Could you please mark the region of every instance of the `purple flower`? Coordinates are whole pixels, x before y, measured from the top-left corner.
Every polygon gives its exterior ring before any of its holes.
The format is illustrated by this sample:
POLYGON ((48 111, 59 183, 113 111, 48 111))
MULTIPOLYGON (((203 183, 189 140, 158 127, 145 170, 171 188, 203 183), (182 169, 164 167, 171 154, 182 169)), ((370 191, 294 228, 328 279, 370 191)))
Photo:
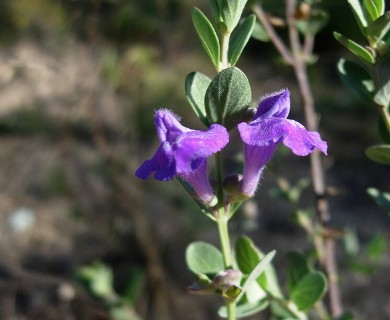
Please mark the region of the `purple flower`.
POLYGON ((166 109, 156 111, 154 120, 158 136, 161 143, 155 154, 150 160, 146 160, 138 169, 135 174, 138 178, 147 179, 153 172, 155 179, 163 181, 169 180, 177 176, 179 176, 186 180, 193 188, 203 202, 209 203, 214 199, 215 195, 207 176, 207 157, 221 150, 229 141, 229 136, 227 131, 223 126, 216 124, 212 125, 207 131, 192 130, 181 125, 178 116, 166 109))
POLYGON ((239 123, 238 128, 239 132, 244 143, 245 163, 241 191, 244 195, 253 196, 256 190, 262 171, 272 156, 278 144, 281 142, 286 146, 291 149, 293 153, 299 156, 305 156, 313 152, 315 147, 327 155, 327 143, 321 139, 317 132, 311 132, 306 130, 303 125, 293 120, 287 119, 290 108, 290 102, 289 91, 286 89, 262 97, 258 108, 253 120, 249 124, 245 123, 239 123))

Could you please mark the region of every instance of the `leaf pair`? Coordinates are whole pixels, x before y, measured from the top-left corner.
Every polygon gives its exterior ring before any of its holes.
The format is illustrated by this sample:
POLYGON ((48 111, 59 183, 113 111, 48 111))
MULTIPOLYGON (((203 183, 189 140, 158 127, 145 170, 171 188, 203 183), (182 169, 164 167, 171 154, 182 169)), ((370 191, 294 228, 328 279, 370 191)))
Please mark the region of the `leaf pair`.
POLYGON ((372 64, 376 63, 377 56, 384 56, 389 52, 390 44, 390 12, 385 13, 384 10, 385 4, 383 0, 365 0, 361 1, 357 0, 348 0, 348 2, 351 7, 363 36, 368 40, 370 46, 366 47, 334 31, 335 38, 344 46, 354 54, 366 62, 372 64))
MULTIPOLYGON (((194 8, 192 14, 192 18, 194 25, 203 47, 217 70, 220 70, 221 48, 217 33, 210 21, 198 8, 194 8)), ((234 66, 237 62, 242 53, 242 52, 250 38, 255 25, 256 19, 255 15, 250 15, 236 28, 237 23, 232 30, 234 30, 229 42, 228 57, 228 61, 230 65, 234 66)))

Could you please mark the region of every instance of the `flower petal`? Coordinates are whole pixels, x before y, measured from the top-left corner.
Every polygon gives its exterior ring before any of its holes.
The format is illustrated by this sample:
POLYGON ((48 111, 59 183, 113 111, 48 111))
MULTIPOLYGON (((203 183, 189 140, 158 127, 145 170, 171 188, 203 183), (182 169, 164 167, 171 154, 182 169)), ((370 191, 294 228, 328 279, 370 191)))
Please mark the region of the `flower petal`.
POLYGON ((285 132, 282 126, 282 123, 287 120, 280 118, 268 118, 270 119, 252 121, 250 124, 242 123, 238 124, 238 129, 241 137, 244 143, 254 146, 266 146, 271 143, 275 143, 279 141, 283 136, 285 132))
POLYGON ((144 161, 144 163, 139 167, 135 173, 137 177, 146 180, 154 171, 156 180, 166 181, 171 179, 175 177, 176 173, 176 167, 171 148, 168 143, 162 143, 156 152, 152 159, 144 161))
POLYGON ((260 100, 259 106, 255 115, 253 119, 266 119, 272 117, 282 118, 286 118, 289 113, 290 109, 290 94, 288 89, 283 89, 283 90, 269 94, 263 96, 260 100))
POLYGON ((183 132, 189 132, 193 130, 187 128, 180 123, 180 117, 175 114, 171 111, 167 109, 161 109, 156 111, 154 118, 154 121, 160 142, 168 140, 168 141, 173 139, 179 134, 183 132))
POLYGON ((301 156, 305 156, 313 152, 316 147, 318 149, 325 154, 327 154, 327 144, 325 141, 321 140, 320 135, 316 132, 312 132, 308 131, 299 123, 293 120, 285 120, 282 125, 285 132, 283 142, 286 146, 292 150, 294 154, 301 156))
POLYGON ((218 124, 214 124, 206 131, 201 131, 197 130, 186 133, 181 136, 178 142, 179 148, 185 150, 190 151, 195 159, 200 157, 205 158, 221 150, 226 146, 229 141, 229 134, 226 129, 226 128, 218 124))
POLYGON ((243 123, 239 124, 238 127, 242 140, 247 144, 254 146, 265 146, 279 142, 281 139, 285 145, 292 150, 294 154, 301 156, 305 156, 312 152, 316 147, 325 154, 327 154, 327 143, 321 139, 318 133, 314 132, 310 132, 305 129, 303 125, 293 120, 278 118, 270 118, 263 120, 255 120, 249 124, 243 123))

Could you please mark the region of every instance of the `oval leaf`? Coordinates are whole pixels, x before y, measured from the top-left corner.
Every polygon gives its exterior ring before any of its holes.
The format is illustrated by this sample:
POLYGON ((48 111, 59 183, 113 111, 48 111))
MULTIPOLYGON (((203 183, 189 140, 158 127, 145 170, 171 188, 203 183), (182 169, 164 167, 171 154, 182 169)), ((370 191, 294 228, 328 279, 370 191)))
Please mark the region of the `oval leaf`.
POLYGON ((374 85, 369 73, 360 65, 354 62, 342 59, 340 59, 337 66, 340 77, 344 84, 354 93, 360 98, 368 102, 372 102, 373 93, 374 89, 374 85))
POLYGON ((310 269, 306 259, 303 255, 297 252, 290 252, 287 257, 288 257, 289 263, 288 273, 287 286, 289 292, 292 292, 296 286, 300 281, 303 278, 309 273, 310 273, 310 269))
POLYGON ((195 7, 192 12, 192 18, 195 28, 203 46, 213 63, 216 69, 218 69, 220 54, 220 46, 218 38, 216 33, 212 25, 208 19, 203 13, 202 11, 195 7))
POLYGON ((377 146, 372 146, 368 148, 367 148, 365 152, 367 157, 376 162, 387 165, 390 165, 390 145, 375 145, 377 146))
POLYGON ((220 6, 220 10, 221 16, 226 27, 228 32, 231 33, 237 25, 239 21, 247 1, 248 0, 219 0, 218 2, 220 6))
POLYGON ((255 25, 256 20, 256 16, 252 14, 243 21, 235 30, 232 35, 229 46, 228 55, 228 59, 231 65, 235 65, 237 62, 242 52, 250 38, 255 25))
POLYGON ((229 131, 233 128, 241 121, 243 116, 251 102, 251 89, 248 79, 242 71, 235 67, 230 67, 218 73, 212 81, 206 92, 205 101, 206 112, 210 123, 217 123, 225 126, 229 131))
POLYGON ((368 19, 371 22, 377 19, 380 15, 380 14, 377 7, 376 6, 375 2, 372 0, 363 0, 363 4, 364 10, 366 14, 365 15, 368 19))
POLYGON ((208 128, 210 124, 207 118, 204 102, 206 91, 212 80, 205 75, 199 72, 191 72, 187 77, 185 83, 185 90, 187 99, 198 118, 199 118, 208 128))
POLYGON ((375 64, 375 58, 372 52, 355 42, 340 34, 336 32, 333 32, 334 36, 340 43, 357 56, 361 58, 367 62, 371 64, 375 64))
POLYGON ((223 270, 224 270, 224 266, 222 253, 215 247, 205 242, 200 241, 191 243, 187 248, 186 253, 186 262, 188 267, 193 273, 198 274, 215 274, 223 270))
POLYGON ((325 276, 320 272, 311 272, 301 279, 295 287, 291 293, 291 297, 292 301, 296 304, 299 310, 306 310, 313 306, 316 302, 320 300, 324 294, 327 288, 327 281, 325 276))
POLYGON ((366 28, 368 24, 367 20, 364 13, 360 0, 348 0, 348 3, 350 6, 356 19, 360 29, 363 35, 366 35, 366 28))

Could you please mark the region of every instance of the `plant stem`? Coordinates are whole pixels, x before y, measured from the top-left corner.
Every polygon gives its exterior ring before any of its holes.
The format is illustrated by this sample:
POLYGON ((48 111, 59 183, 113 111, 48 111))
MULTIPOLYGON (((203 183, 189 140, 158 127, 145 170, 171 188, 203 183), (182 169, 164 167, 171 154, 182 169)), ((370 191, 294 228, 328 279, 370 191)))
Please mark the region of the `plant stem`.
MULTIPOLYGON (((219 209, 217 222, 223 257, 225 270, 232 268, 232 258, 228 227, 228 220, 229 222, 228 214, 224 211, 223 206, 219 209)), ((235 301, 226 300, 226 304, 228 317, 228 320, 236 320, 236 305, 235 301)))
MULTIPOLYGON (((255 5, 252 9, 268 34, 275 47, 287 63, 292 66, 298 83, 303 103, 303 109, 308 129, 311 131, 318 131, 317 116, 315 112, 313 95, 311 89, 308 78, 306 66, 307 58, 311 56, 314 44, 314 37, 305 36, 305 42, 302 48, 296 24, 295 15, 297 0, 287 0, 286 5, 286 13, 290 46, 290 50, 285 44, 278 35, 260 5, 255 5)), ((334 238, 325 237, 322 244, 318 240, 316 243, 318 253, 323 253, 319 256, 320 261, 327 271, 329 282, 330 308, 333 316, 337 316, 342 313, 342 309, 339 290, 337 282, 337 268, 335 256, 334 238)), ((311 176, 316 199, 315 206, 320 224, 322 228, 326 229, 330 219, 330 214, 326 197, 326 192, 325 175, 319 151, 314 151, 311 155, 310 159, 311 163, 311 176)))
POLYGON ((221 34, 221 53, 219 71, 218 69, 219 72, 229 67, 230 66, 228 60, 228 52, 229 48, 230 34, 229 32, 225 32, 221 34))
MULTIPOLYGON (((221 246, 224 264, 224 269, 229 269, 233 267, 232 253, 229 235, 228 222, 230 217, 229 212, 225 212, 224 202, 224 198, 222 180, 223 175, 222 170, 222 163, 221 154, 222 153, 218 152, 215 157, 216 170, 217 182, 217 198, 218 200, 216 216, 216 222, 218 226, 218 230, 221 246)), ((227 310, 228 320, 236 320, 236 305, 234 301, 225 300, 227 310)))
MULTIPOLYGON (((313 48, 313 42, 309 45, 305 44, 305 52, 303 52, 296 27, 295 13, 297 0, 287 0, 286 12, 290 44, 292 51, 294 71, 298 82, 303 102, 303 107, 308 129, 311 131, 318 131, 318 127, 317 118, 314 107, 314 101, 309 82, 307 73, 306 64, 304 60, 306 55, 312 54, 308 50, 313 48)), ((330 215, 326 193, 325 175, 319 151, 316 151, 311 154, 311 174, 316 200, 315 206, 318 215, 319 221, 323 229, 327 228, 330 219, 330 215)), ((334 239, 330 237, 325 237, 324 260, 321 262, 325 268, 328 276, 329 284, 329 289, 330 307, 332 316, 336 317, 340 316, 342 312, 342 308, 340 296, 340 292, 338 287, 337 266, 335 256, 335 252, 334 239)))
POLYGON ((224 261, 224 265, 226 269, 232 268, 232 262, 231 249, 228 230, 228 219, 222 207, 219 211, 222 211, 217 220, 219 234, 222 250, 223 257, 224 261))

